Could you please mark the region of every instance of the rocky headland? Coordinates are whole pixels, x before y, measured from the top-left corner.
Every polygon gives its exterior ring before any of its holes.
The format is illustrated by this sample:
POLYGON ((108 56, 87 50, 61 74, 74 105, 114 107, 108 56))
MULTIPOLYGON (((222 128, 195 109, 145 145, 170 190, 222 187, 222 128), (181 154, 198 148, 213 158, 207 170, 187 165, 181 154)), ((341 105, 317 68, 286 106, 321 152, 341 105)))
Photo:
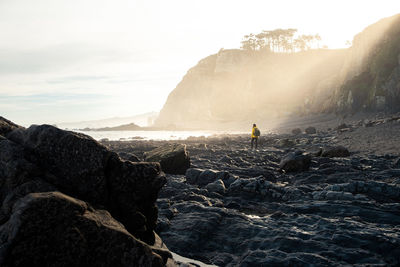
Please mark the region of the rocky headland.
POLYGON ((271 120, 287 115, 292 116, 328 113, 353 114, 357 112, 398 111, 400 104, 400 14, 385 18, 367 27, 354 37, 351 47, 344 49, 311 49, 306 51, 290 53, 274 52, 263 50, 224 49, 199 61, 197 65, 190 69, 169 96, 155 123, 156 126, 171 126, 203 129, 247 129, 247 125, 256 121, 266 123, 271 120))
POLYGON ((134 123, 128 123, 130 124, 126 124, 112 127, 92 128, 89 128, 89 127, 81 129, 78 130, 85 131, 137 131, 142 129, 143 128, 139 126, 134 123))
POLYGON ((308 127, 297 127, 292 130, 282 129, 281 133, 262 135, 257 150, 250 150, 249 135, 228 135, 203 138, 190 138, 184 141, 156 141, 102 142, 105 146, 125 157, 134 156, 140 160, 155 151, 164 151, 166 158, 175 156, 181 158, 190 157, 190 165, 184 174, 174 174, 172 170, 166 174, 167 184, 161 189, 157 203, 159 213, 156 231, 171 250, 181 255, 219 266, 398 266, 400 262, 400 144, 400 114, 381 115, 360 119, 355 117, 335 124, 308 121, 308 127), (168 146, 175 148, 165 153, 168 146))

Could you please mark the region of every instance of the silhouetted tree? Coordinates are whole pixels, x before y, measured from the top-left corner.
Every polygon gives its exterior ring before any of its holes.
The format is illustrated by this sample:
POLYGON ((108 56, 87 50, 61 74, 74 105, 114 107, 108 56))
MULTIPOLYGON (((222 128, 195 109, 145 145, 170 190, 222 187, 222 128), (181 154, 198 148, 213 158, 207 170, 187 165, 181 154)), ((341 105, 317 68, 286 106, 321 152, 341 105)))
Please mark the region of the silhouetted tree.
POLYGON ((245 50, 249 50, 253 51, 257 49, 257 41, 254 34, 249 34, 251 35, 245 35, 244 38, 241 43, 242 44, 241 48, 245 50))
POLYGON ((314 47, 318 48, 320 47, 319 43, 321 40, 320 34, 312 35, 301 35, 294 39, 295 33, 296 35, 298 29, 290 28, 288 29, 277 29, 268 31, 264 30, 260 34, 255 34, 245 35, 241 43, 242 44, 241 48, 245 50, 259 51, 263 51, 282 52, 289 53, 308 50, 314 47))
POLYGON ((295 51, 305 51, 306 47, 306 40, 301 36, 298 37, 298 38, 294 40, 295 51))

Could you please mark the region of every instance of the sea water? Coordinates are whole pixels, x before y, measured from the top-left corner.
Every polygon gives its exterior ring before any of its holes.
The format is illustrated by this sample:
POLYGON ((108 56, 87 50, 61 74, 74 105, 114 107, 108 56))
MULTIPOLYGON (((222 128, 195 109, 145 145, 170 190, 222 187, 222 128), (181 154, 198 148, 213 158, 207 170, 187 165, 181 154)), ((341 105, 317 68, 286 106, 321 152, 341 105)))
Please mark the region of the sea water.
POLYGON ((224 134, 224 132, 210 131, 76 131, 90 136, 96 140, 102 140, 107 139, 111 141, 120 141, 143 140, 184 140, 190 137, 208 137, 214 135, 224 134))

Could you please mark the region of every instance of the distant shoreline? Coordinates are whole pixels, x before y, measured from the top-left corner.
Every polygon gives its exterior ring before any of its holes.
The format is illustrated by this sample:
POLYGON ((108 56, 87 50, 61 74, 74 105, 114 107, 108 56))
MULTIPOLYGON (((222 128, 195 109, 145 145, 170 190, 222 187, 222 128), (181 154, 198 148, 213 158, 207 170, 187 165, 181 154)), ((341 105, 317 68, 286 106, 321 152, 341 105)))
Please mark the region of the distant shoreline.
POLYGON ((117 127, 94 128, 72 129, 71 130, 90 132, 93 131, 95 132, 106 131, 199 131, 199 129, 180 128, 166 127, 165 128, 161 127, 140 127, 138 128, 131 129, 127 128, 122 129, 117 127))
POLYGON ((77 129, 71 129, 73 130, 90 132, 91 131, 190 131, 194 129, 187 129, 179 128, 174 126, 166 127, 152 127, 154 126, 146 127, 142 127, 134 123, 129 123, 131 124, 127 124, 111 127, 93 128, 85 127, 87 128, 77 129))
MULTIPOLYGON (((293 128, 313 126, 326 130, 334 125, 338 125, 345 122, 364 120, 372 120, 378 117, 387 117, 399 115, 398 113, 392 112, 358 112, 358 113, 348 116, 343 117, 332 113, 313 114, 302 116, 288 116, 276 118, 272 118, 258 119, 255 121, 263 134, 268 133, 284 133, 290 132, 293 128)), ((243 132, 250 131, 253 122, 245 121, 239 121, 235 122, 231 121, 227 122, 211 123, 200 128, 186 127, 171 125, 164 127, 147 126, 143 127, 137 125, 133 123, 114 127, 92 128, 87 127, 82 129, 66 129, 66 130, 90 132, 94 132, 131 131, 150 131, 174 131, 178 132, 191 131, 243 132)))

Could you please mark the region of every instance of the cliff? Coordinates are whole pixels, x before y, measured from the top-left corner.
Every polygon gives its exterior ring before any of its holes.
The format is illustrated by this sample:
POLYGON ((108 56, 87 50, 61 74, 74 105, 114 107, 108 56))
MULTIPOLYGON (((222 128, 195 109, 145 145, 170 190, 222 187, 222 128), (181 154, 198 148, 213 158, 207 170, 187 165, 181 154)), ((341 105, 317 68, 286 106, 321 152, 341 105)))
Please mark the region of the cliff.
POLYGON ((368 108, 372 109, 393 108, 399 103, 400 51, 400 15, 384 19, 366 29, 355 37, 351 48, 338 50, 321 49, 295 53, 279 53, 237 50, 224 50, 203 59, 194 67, 190 69, 169 96, 156 122, 156 126, 172 126, 188 128, 218 128, 219 125, 231 123, 237 124, 265 120, 291 114, 299 115, 313 113, 340 111, 355 111, 368 108))
POLYGON ((353 45, 348 51, 340 76, 341 81, 340 86, 336 89, 332 98, 334 102, 333 107, 339 111, 349 111, 353 112, 361 110, 394 110, 399 109, 400 99, 400 14, 384 19, 368 27, 359 34, 354 37, 353 45))
POLYGON ((277 53, 263 53, 238 50, 222 50, 218 54, 212 55, 202 60, 194 67, 190 69, 177 86, 170 94, 156 122, 157 126, 168 126, 173 125, 179 127, 199 128, 204 127, 213 127, 218 124, 233 121, 237 122, 279 116, 287 112, 292 112, 304 107, 316 91, 332 82, 332 77, 339 72, 344 60, 344 50, 317 50, 293 54, 277 53), (299 102, 299 98, 305 100, 299 102))

